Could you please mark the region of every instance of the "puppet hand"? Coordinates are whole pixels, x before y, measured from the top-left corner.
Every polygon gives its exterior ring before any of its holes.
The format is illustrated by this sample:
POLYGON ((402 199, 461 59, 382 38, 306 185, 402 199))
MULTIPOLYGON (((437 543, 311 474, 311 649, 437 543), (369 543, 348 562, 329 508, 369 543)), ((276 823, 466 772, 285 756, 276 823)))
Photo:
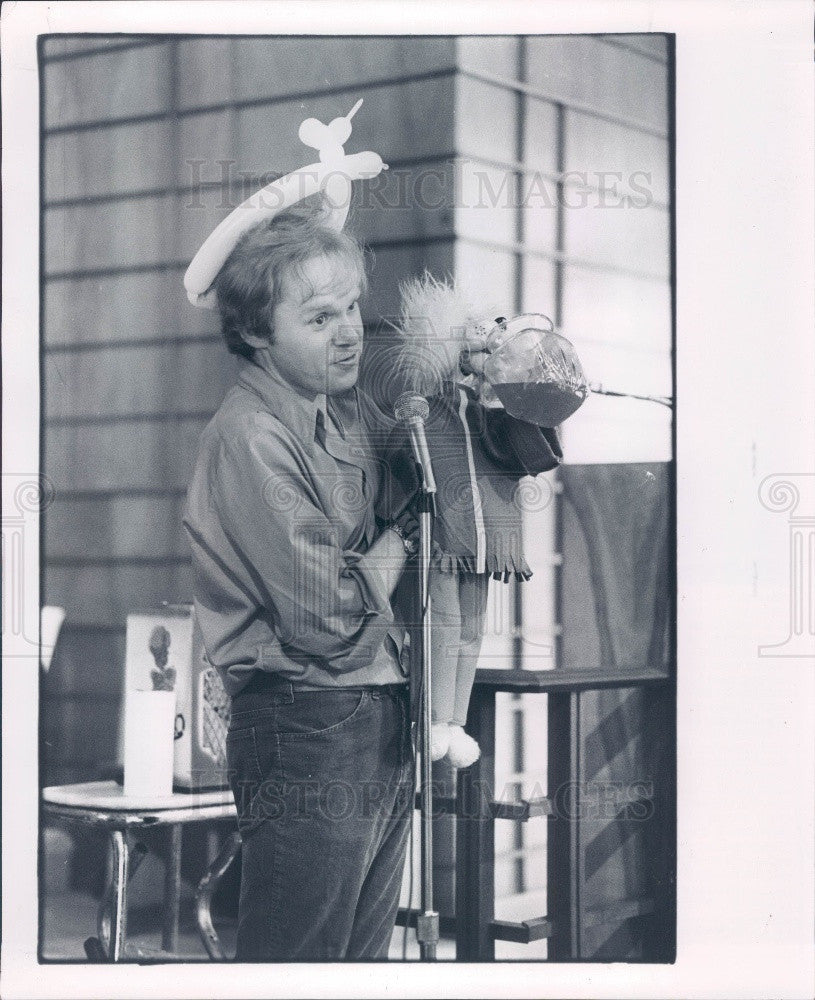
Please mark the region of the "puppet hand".
POLYGON ((483 374, 484 364, 488 355, 486 347, 486 336, 474 336, 469 338, 466 345, 462 348, 459 358, 459 369, 465 375, 475 374, 479 375, 483 374))

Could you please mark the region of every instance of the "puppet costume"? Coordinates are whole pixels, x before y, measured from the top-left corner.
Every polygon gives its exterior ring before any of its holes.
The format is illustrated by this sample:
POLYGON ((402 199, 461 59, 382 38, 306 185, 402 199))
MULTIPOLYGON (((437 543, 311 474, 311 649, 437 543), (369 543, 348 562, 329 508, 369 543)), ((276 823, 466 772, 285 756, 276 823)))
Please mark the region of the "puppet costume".
MULTIPOLYGON (((483 332, 484 325, 458 297, 456 290, 427 276, 403 287, 403 308, 399 331, 403 339, 400 358, 395 367, 401 386, 427 397, 430 408, 424 428, 437 487, 432 557, 429 586, 432 606, 432 653, 431 698, 434 760, 447 754, 454 765, 465 766, 478 758, 477 744, 463 732, 484 631, 489 578, 526 580, 533 574, 523 554, 523 505, 525 492, 518 481, 555 468, 563 458, 557 430, 514 418, 501 406, 486 405, 472 380, 456 379, 460 353, 471 331, 483 332)), ((419 487, 407 431, 399 427, 389 440, 386 459, 407 492, 419 487)))

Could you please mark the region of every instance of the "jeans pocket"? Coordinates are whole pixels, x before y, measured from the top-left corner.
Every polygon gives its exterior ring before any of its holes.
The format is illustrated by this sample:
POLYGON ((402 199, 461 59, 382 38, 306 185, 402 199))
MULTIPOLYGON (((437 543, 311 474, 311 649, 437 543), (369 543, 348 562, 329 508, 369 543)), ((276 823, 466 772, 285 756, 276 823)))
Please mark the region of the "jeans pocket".
POLYGON ((362 716, 370 701, 370 694, 365 690, 340 688, 323 691, 312 691, 296 692, 293 703, 278 706, 274 727, 275 734, 280 741, 284 741, 332 736, 362 716))
POLYGON ((227 776, 237 810, 239 827, 243 833, 245 827, 251 820, 252 804, 261 786, 262 776, 258 760, 254 727, 248 727, 237 730, 228 730, 226 740, 227 776))

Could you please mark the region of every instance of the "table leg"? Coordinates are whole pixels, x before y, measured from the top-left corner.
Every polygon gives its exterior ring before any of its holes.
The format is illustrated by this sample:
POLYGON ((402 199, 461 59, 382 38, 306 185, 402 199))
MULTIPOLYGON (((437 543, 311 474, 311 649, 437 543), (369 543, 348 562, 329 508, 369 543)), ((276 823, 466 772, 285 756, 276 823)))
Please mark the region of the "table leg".
POLYGON ((210 827, 206 833, 206 868, 209 869, 215 861, 220 849, 220 836, 218 828, 210 827))
POLYGON ((182 828, 181 824, 173 824, 169 829, 169 841, 165 864, 164 903, 164 913, 162 931, 162 950, 169 952, 176 952, 178 947, 179 918, 181 883, 181 862, 182 828))
MULTIPOLYGON (((107 961, 111 945, 111 936, 112 912, 114 908, 115 888, 115 880, 111 874, 98 914, 97 923, 97 937, 88 938, 85 944, 86 953, 91 961, 107 961)), ((148 852, 146 846, 138 840, 128 852, 127 871, 127 882, 133 878, 148 852)), ((115 846, 113 865, 117 867, 115 846)))
POLYGON ((213 894, 220 880, 239 851, 241 842, 239 833, 235 830, 226 842, 223 848, 201 880, 196 893, 196 923, 205 948, 210 958, 216 960, 223 960, 225 957, 212 921, 210 909, 213 894))
POLYGON ((112 830, 110 834, 113 851, 111 938, 109 954, 109 961, 119 962, 124 955, 127 915, 128 848, 126 831, 112 830))

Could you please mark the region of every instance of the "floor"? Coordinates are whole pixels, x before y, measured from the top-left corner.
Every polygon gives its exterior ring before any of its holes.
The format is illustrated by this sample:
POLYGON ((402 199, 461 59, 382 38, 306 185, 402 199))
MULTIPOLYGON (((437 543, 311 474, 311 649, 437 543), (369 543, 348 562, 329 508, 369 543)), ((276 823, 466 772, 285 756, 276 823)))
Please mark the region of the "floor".
MULTIPOLYGON (((84 940, 96 933, 97 902, 90 896, 74 892, 48 894, 44 915, 42 959, 49 961, 85 959, 84 940)), ((160 911, 142 910, 130 914, 127 941, 127 958, 132 959, 162 960, 169 956, 161 950, 160 911)), ((182 907, 178 953, 173 955, 172 959, 188 962, 209 960, 194 924, 191 905, 182 907)), ((216 927, 227 955, 233 954, 235 945, 235 921, 222 918, 216 921, 216 927)), ((396 927, 388 957, 394 960, 402 960, 404 928, 396 927)), ((439 960, 455 960, 455 946, 453 941, 444 940, 439 943, 437 956, 439 960)), ((418 960, 420 952, 412 929, 408 932, 406 956, 407 961, 418 960)))
MULTIPOLYGON (((69 887, 69 857, 74 845, 66 831, 55 828, 46 830, 43 842, 43 900, 41 958, 45 961, 56 961, 86 959, 84 940, 96 935, 98 900, 90 893, 69 887)), ((178 951, 171 956, 161 950, 161 902, 129 909, 127 935, 127 959, 209 961, 195 925, 193 887, 184 882, 181 901, 178 951)), ((150 856, 133 878, 140 883, 133 887, 141 898, 160 898, 162 889, 162 869, 159 860, 150 856)), ((227 957, 234 954, 236 929, 234 917, 214 914, 215 925, 227 957)), ((389 958, 402 960, 405 931, 403 927, 395 927, 389 958)), ((415 933, 412 928, 407 934, 404 954, 407 961, 420 959, 415 933)), ((440 960, 455 960, 455 944, 451 939, 439 942, 437 955, 440 960)))
MULTIPOLYGON (((63 829, 46 829, 43 844, 43 908, 41 958, 46 961, 86 959, 84 941, 96 934, 98 903, 93 893, 70 887, 69 863, 74 842, 63 829)), ((163 887, 163 867, 157 858, 149 856, 134 877, 133 895, 148 904, 130 908, 128 919, 128 958, 168 959, 167 953, 161 951, 161 902, 163 887)), ((184 881, 181 902, 178 952, 172 957, 184 961, 208 961, 207 955, 194 923, 193 884, 184 881)), ((496 900, 496 917, 520 921, 545 913, 545 893, 537 892, 496 900)), ((546 958, 546 941, 528 945, 496 942, 496 957, 500 959, 533 960, 546 958)), ((388 956, 394 960, 416 961, 420 958, 414 929, 408 930, 406 942, 404 928, 396 926, 388 956)), ((215 925, 227 957, 234 954, 236 928, 234 917, 218 913, 213 909, 215 925)), ((455 942, 443 938, 438 944, 437 957, 443 961, 455 961, 455 942)), ((418 905, 418 886, 414 883, 414 906, 418 905)), ((406 878, 402 901, 404 906, 408 898, 406 878)))

